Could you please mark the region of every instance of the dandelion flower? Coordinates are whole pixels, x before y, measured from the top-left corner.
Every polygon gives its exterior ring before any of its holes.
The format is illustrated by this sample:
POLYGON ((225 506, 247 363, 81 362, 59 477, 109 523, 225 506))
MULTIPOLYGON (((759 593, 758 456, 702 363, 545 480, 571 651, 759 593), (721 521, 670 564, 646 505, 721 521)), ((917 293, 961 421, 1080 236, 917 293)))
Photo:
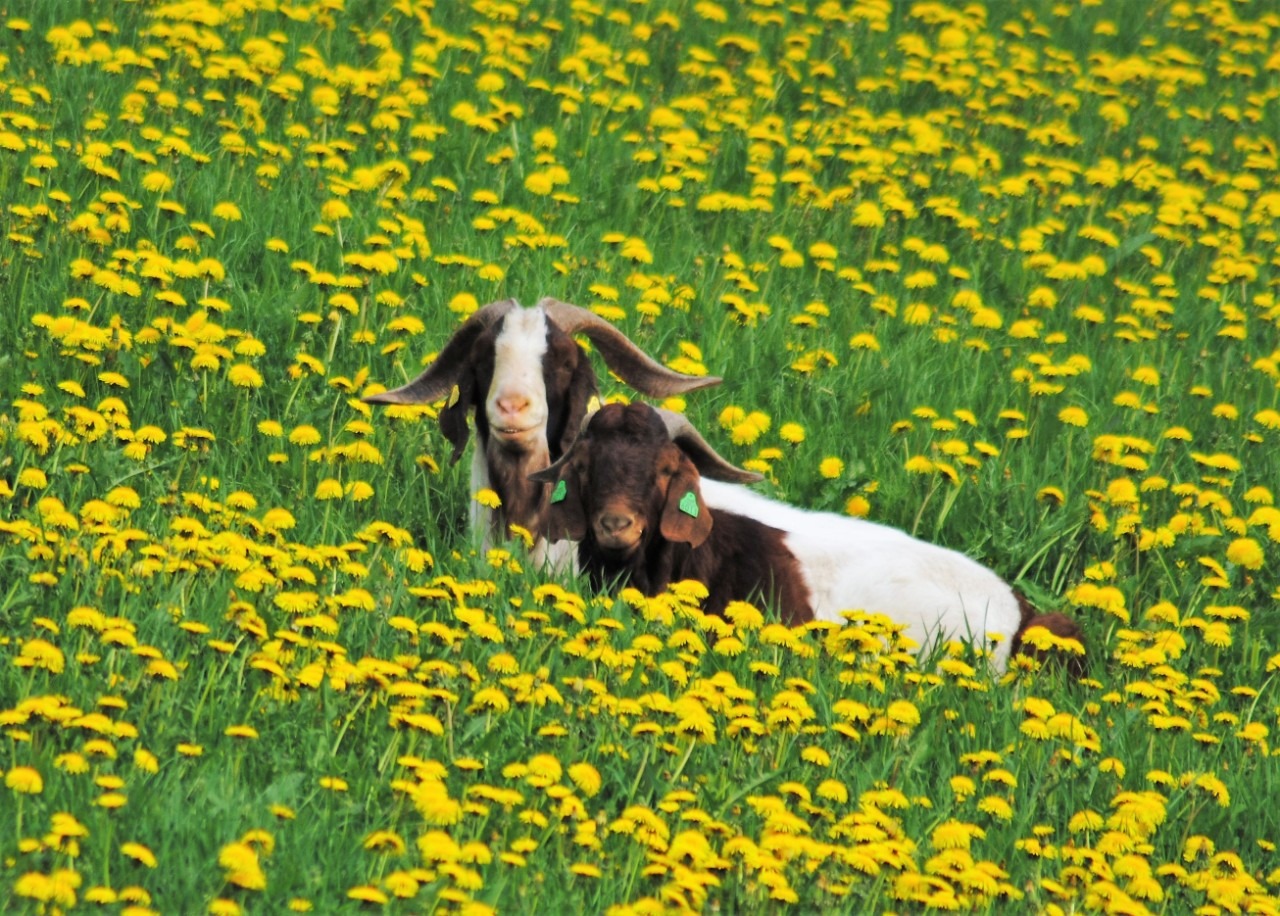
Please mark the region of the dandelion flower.
POLYGON ((823 478, 831 480, 839 478, 844 473, 844 463, 839 457, 826 457, 821 462, 819 466, 819 473, 823 478))
POLYGON ((806 434, 803 426, 798 423, 790 422, 782 425, 779 429, 779 436, 785 441, 792 444, 798 444, 804 441, 806 434))
POLYGON ((5 776, 5 786, 17 793, 24 794, 39 794, 43 792, 43 780, 38 770, 28 766, 19 766, 8 771, 5 776))

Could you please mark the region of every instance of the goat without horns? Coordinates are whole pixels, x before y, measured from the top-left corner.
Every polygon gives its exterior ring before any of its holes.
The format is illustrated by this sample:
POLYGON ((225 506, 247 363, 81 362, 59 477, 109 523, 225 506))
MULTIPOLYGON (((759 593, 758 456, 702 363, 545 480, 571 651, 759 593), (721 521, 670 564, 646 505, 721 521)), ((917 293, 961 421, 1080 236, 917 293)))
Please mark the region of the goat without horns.
MULTIPOLYGON (((895 528, 837 514, 804 510, 769 499, 738 484, 759 477, 739 470, 716 456, 682 416, 643 407, 661 419, 675 445, 687 450, 700 474, 694 478, 713 530, 723 517, 746 518, 768 534, 761 550, 732 560, 754 568, 775 563, 774 537, 780 535, 780 547, 797 562, 803 591, 816 619, 843 623, 842 610, 878 612, 903 625, 907 636, 926 648, 936 640, 964 639, 990 652, 994 669, 1004 671, 1012 652, 1033 651, 1022 643, 1027 628, 1041 625, 1058 637, 1081 638, 1077 624, 1063 614, 1037 615, 1020 595, 989 569, 958 552, 919 540, 895 528)), ((621 449, 633 450, 652 435, 596 434, 596 419, 590 419, 581 453, 577 444, 558 465, 539 476, 547 480, 554 474, 566 481, 565 500, 551 504, 549 538, 581 536, 580 562, 598 587, 609 574, 621 571, 618 559, 597 550, 604 524, 605 494, 624 486, 657 499, 656 475, 642 460, 620 459, 621 449), (582 522, 573 517, 581 510, 582 522)), ((655 574, 644 569, 631 583, 652 595, 673 578, 659 565, 655 574)), ((698 579, 687 564, 679 573, 698 579)), ((1073 660, 1072 669, 1079 674, 1081 666, 1073 660)), ((737 592, 728 599, 747 597, 737 592)))
POLYGON ((677 432, 674 439, 656 410, 639 403, 606 405, 592 416, 574 445, 558 463, 534 475, 536 480, 554 484, 547 520, 547 539, 557 542, 565 537, 578 541, 578 564, 598 589, 622 581, 651 596, 664 592, 673 582, 693 578, 708 588, 704 610, 720 615, 732 600, 761 600, 778 608, 787 624, 797 625, 813 619, 813 611, 795 556, 787 549, 783 532, 730 511, 710 511, 700 496, 698 464, 731 479, 756 480, 760 477, 725 464, 690 426, 677 432))
MULTIPOLYGON (((687 376, 664 367, 643 352, 620 331, 588 310, 545 297, 532 308, 524 309, 513 298, 491 303, 477 310, 455 331, 434 362, 414 380, 399 388, 365 396, 367 403, 401 405, 434 403, 457 391, 439 415, 441 429, 453 445, 452 461, 458 460, 468 439, 468 414, 474 412, 477 444, 471 467, 472 492, 488 487, 497 493, 502 505, 495 511, 472 503, 471 524, 487 546, 508 536, 508 526, 515 524, 534 534, 541 530, 546 506, 546 487, 529 480, 528 474, 546 467, 563 453, 575 436, 598 384, 588 356, 570 335, 581 334, 589 339, 618 377, 649 396, 665 397, 717 384, 720 378, 687 376)), ((544 555, 545 544, 538 544, 534 556, 559 566, 568 548, 544 555)))

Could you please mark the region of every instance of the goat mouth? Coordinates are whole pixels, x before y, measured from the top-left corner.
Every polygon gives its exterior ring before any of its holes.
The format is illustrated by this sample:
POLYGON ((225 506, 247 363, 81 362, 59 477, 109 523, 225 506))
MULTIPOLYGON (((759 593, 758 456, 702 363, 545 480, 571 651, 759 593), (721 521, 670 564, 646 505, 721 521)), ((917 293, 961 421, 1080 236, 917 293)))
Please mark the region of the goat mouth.
POLYGON ((492 434, 497 438, 504 440, 518 440, 527 438, 536 432, 538 427, 534 426, 520 427, 509 427, 491 426, 492 434))
POLYGON ((600 534, 596 531, 595 539, 601 551, 612 558, 623 559, 633 555, 640 545, 641 537, 638 533, 631 536, 618 537, 600 534))

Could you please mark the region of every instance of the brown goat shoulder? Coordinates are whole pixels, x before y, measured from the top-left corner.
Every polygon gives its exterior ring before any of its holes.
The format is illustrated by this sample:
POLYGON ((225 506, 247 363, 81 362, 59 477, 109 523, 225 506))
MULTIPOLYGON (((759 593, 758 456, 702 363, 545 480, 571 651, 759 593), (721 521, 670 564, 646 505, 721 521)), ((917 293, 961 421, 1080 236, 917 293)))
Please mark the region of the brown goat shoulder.
POLYGON ((554 483, 545 534, 553 541, 568 537, 578 541, 579 566, 595 587, 603 589, 618 584, 629 585, 652 597, 676 582, 687 578, 702 582, 709 591, 703 609, 718 615, 734 600, 760 601, 777 608, 786 625, 798 625, 813 619, 812 604, 797 559, 787 546, 784 532, 749 517, 723 510, 711 511, 701 497, 699 471, 688 455, 672 440, 662 419, 647 405, 607 405, 594 415, 566 456, 541 477, 554 483))

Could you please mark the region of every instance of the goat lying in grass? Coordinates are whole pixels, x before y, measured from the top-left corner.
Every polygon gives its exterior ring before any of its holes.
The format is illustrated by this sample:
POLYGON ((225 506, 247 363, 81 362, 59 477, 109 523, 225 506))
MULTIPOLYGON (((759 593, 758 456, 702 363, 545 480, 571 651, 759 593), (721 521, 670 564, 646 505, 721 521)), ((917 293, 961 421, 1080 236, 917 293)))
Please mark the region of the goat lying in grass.
POLYGON ((556 484, 548 517, 548 539, 578 539, 579 564, 599 589, 619 576, 648 595, 657 594, 679 578, 701 579, 710 593, 705 609, 719 613, 728 601, 771 592, 788 623, 815 618, 843 623, 842 610, 878 612, 905 626, 906 635, 924 647, 938 640, 964 639, 990 652, 995 670, 1004 671, 1012 652, 1033 651, 1022 643, 1028 627, 1043 626, 1055 637, 1079 639, 1079 627, 1063 614, 1039 615, 995 573, 963 554, 916 539, 901 530, 841 515, 803 510, 765 498, 737 484, 759 478, 733 467, 716 455, 682 416, 636 404, 624 408, 611 404, 589 419, 580 438, 559 462, 535 477, 556 484), (723 522, 731 532, 719 541, 712 537, 723 522), (698 514, 682 518, 682 502, 698 514))
MULTIPOLYGON (((542 529, 548 488, 529 479, 529 473, 543 469, 562 454, 576 435, 591 398, 597 393, 596 377, 588 356, 570 335, 586 335, 618 377, 649 396, 665 397, 717 384, 720 378, 687 376, 673 371, 652 360, 620 331, 590 311, 546 297, 527 310, 512 299, 491 303, 476 311, 456 331, 424 373, 402 387, 365 396, 367 403, 396 405, 431 404, 457 391, 439 415, 440 426, 453 446, 452 460, 458 460, 468 439, 468 414, 474 412, 477 443, 470 474, 473 492, 490 487, 502 502, 496 511, 472 503, 471 530, 480 532, 485 546, 507 538, 511 524, 535 534, 542 529)), ((545 555, 554 565, 562 565, 568 546, 545 555)), ((546 544, 537 545, 534 558, 542 560, 546 544)))
POLYGON ((814 618, 809 596, 795 556, 787 548, 783 532, 731 511, 711 512, 700 497, 697 461, 730 479, 757 480, 759 476, 728 466, 688 425, 672 436, 658 412, 644 404, 609 404, 594 414, 569 452, 554 465, 533 475, 535 480, 554 484, 547 521, 547 537, 554 542, 567 537, 578 542, 578 566, 600 590, 619 580, 652 597, 683 578, 700 580, 709 590, 703 609, 720 615, 732 600, 756 600, 777 607, 786 623, 794 626, 814 618))

